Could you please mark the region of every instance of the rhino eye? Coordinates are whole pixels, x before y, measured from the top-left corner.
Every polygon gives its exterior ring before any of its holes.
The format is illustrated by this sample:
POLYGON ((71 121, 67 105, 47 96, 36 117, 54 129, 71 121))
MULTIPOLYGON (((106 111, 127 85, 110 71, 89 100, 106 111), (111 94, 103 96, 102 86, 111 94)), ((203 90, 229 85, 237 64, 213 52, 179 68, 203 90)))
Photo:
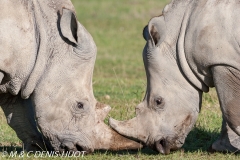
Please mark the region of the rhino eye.
POLYGON ((164 99, 161 97, 159 97, 155 99, 155 102, 157 106, 163 106, 164 104, 164 99))
POLYGON ((155 100, 157 105, 161 105, 162 103, 162 98, 158 98, 155 100))
POLYGON ((155 98, 154 97, 154 101, 153 104, 154 102, 153 106, 153 110, 154 109, 158 112, 162 112, 163 108, 164 110, 165 103, 164 98, 163 98, 159 96, 155 98))
POLYGON ((156 102, 157 105, 159 105, 163 102, 162 101, 161 99, 157 99, 156 102))
POLYGON ((80 100, 82 101, 74 101, 76 102, 72 104, 70 108, 71 108, 71 112, 72 112, 74 116, 79 117, 79 118, 84 116, 88 114, 90 110, 89 111, 89 107, 90 109, 88 101, 84 100, 80 100))
POLYGON ((79 102, 77 102, 77 108, 79 109, 83 109, 83 103, 79 102))

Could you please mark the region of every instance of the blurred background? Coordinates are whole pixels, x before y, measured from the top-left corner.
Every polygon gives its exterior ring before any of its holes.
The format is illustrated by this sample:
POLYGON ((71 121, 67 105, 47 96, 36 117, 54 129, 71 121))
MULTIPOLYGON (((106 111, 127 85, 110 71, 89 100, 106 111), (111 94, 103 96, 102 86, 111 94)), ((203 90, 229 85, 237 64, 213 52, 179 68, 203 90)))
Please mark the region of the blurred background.
POLYGON ((72 0, 73 3, 77 11, 77 15, 78 19, 92 35, 98 49, 97 58, 94 71, 93 84, 94 92, 97 99, 102 102, 109 104, 112 108, 111 115, 118 119, 126 119, 134 116, 134 109, 137 103, 141 101, 145 92, 146 80, 144 67, 142 59, 142 51, 145 44, 145 41, 142 36, 142 30, 148 23, 151 18, 160 15, 162 12, 162 8, 171 0, 97 0, 72 0))

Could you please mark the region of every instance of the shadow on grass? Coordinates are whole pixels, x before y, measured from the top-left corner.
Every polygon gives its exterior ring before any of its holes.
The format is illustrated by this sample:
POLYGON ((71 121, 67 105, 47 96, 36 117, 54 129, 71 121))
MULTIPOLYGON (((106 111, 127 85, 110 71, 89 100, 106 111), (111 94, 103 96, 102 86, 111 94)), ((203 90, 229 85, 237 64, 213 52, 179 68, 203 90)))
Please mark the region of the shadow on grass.
MULTIPOLYGON (((192 129, 192 130, 187 137, 185 143, 182 148, 184 151, 185 152, 194 152, 198 151, 207 152, 208 149, 211 144, 219 137, 220 133, 217 131, 207 131, 207 130, 203 128, 196 127, 192 129)), ((141 152, 141 154, 150 155, 155 155, 160 154, 156 152, 147 147, 142 148, 144 149, 138 150, 129 150, 115 151, 97 150, 92 154, 97 154, 116 155, 135 155, 141 152)), ((19 153, 22 151, 22 147, 18 146, 0 146, 0 152, 6 151, 9 153, 12 151, 19 153)))
POLYGON ((195 152, 199 150, 206 152, 213 142, 220 136, 220 132, 218 131, 210 131, 200 127, 194 127, 194 128, 189 134, 186 139, 184 144, 182 148, 187 152, 195 152))

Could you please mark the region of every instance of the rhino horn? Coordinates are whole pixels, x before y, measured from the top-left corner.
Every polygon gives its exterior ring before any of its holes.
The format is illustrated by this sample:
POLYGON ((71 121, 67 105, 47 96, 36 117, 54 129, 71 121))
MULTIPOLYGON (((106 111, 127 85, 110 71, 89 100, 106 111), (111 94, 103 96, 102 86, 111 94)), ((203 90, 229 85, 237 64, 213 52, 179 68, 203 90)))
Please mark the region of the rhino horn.
POLYGON ((144 134, 144 130, 145 131, 142 127, 141 123, 139 122, 137 117, 133 117, 135 118, 129 120, 123 121, 119 121, 112 118, 109 119, 109 123, 112 128, 116 131, 122 135, 126 136, 130 138, 139 140, 143 142, 146 142, 147 138, 146 134, 144 134))
POLYGON ((111 109, 111 107, 109 106, 98 102, 96 105, 96 111, 99 121, 97 125, 96 126, 96 132, 99 134, 96 134, 96 144, 95 149, 105 149, 114 150, 133 149, 137 149, 142 148, 142 145, 132 140, 126 138, 116 132, 106 125, 103 121, 106 117, 111 109))
POLYGON ((119 134, 115 131, 108 127, 106 124, 102 123, 97 127, 101 134, 96 134, 97 142, 96 146, 95 144, 95 149, 99 149, 116 150, 120 150, 139 149, 143 147, 141 144, 127 138, 119 134))
POLYGON ((96 107, 96 112, 99 119, 103 121, 107 116, 109 112, 111 109, 111 107, 107 105, 103 104, 99 102, 97 102, 96 107))

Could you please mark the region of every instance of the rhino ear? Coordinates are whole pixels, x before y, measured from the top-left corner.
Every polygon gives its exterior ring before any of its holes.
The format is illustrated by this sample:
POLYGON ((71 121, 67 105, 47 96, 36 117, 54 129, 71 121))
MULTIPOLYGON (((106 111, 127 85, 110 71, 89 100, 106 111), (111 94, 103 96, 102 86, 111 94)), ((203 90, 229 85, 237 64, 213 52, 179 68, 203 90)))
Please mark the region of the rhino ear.
POLYGON ((153 43, 156 45, 160 43, 164 40, 166 29, 164 18, 163 16, 158 16, 160 17, 155 17, 151 19, 148 25, 148 30, 153 43))
POLYGON ((156 26, 155 28, 152 24, 152 28, 150 30, 150 34, 149 32, 148 25, 144 27, 143 32, 143 36, 146 41, 149 39, 149 33, 150 35, 150 36, 153 41, 155 45, 157 44, 160 38, 160 36, 158 32, 157 31, 156 26))
POLYGON ((77 44, 78 38, 77 34, 78 26, 77 20, 75 14, 73 13, 74 12, 68 9, 64 8, 63 7, 62 14, 60 21, 60 28, 62 35, 66 38, 71 42, 77 44))

